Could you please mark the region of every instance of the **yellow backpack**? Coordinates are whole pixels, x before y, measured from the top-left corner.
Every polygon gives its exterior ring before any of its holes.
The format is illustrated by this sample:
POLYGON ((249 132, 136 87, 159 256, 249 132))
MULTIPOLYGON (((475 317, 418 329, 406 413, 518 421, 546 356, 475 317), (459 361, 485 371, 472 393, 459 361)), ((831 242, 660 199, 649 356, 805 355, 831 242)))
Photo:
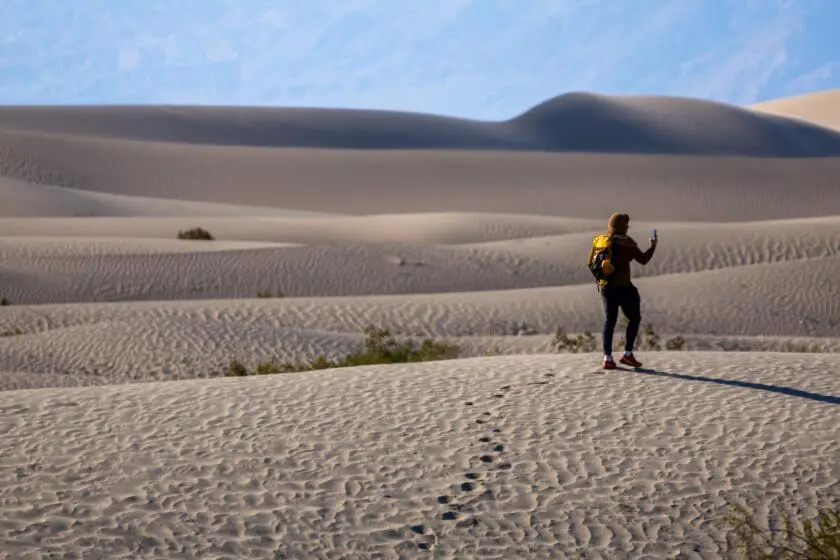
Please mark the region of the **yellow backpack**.
POLYGON ((603 287, 607 284, 608 278, 614 271, 614 266, 612 263, 612 253, 613 237, 608 234, 599 234, 594 236, 593 242, 588 261, 588 267, 599 287, 603 287))

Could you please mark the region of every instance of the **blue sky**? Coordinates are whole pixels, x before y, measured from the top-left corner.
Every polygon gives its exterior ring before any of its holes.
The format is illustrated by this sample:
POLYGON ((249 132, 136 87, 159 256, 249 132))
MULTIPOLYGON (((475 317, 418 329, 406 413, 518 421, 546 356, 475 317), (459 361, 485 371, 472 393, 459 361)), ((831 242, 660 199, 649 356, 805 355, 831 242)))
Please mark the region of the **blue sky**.
POLYGON ((0 5, 0 104, 52 104, 147 103, 355 107, 419 111, 491 119, 508 118, 543 100, 568 91, 686 95, 742 104, 840 86, 840 0, 1 0, 0 5))

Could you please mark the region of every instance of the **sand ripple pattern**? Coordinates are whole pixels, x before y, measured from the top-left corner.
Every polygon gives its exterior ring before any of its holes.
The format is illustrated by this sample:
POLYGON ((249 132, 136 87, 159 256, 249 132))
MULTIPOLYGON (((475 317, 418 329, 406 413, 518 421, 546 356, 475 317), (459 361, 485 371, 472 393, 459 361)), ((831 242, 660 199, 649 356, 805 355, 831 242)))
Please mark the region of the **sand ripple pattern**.
MULTIPOLYGON (((221 241, 195 242, 153 238, 170 228, 175 234, 177 222, 151 219, 45 220, 37 227, 20 220, 0 220, 0 230, 11 236, 0 239, 0 292, 18 304, 62 303, 67 302, 251 298, 259 292, 283 293, 288 296, 331 296, 433 293, 517 289, 550 286, 592 285, 592 278, 582 264, 596 224, 530 216, 496 216, 457 214, 291 219, 217 219, 209 228, 221 227, 221 241), (538 236, 543 230, 571 228, 562 235, 538 236), (82 235, 110 235, 115 237, 63 237, 59 235, 82 235), (341 239, 345 235, 360 239, 356 243, 341 239), (585 234, 574 228, 590 228, 585 234), (460 243, 472 239, 481 243, 460 243)), ((840 217, 730 225, 666 224, 661 228, 663 242, 648 267, 634 265, 636 277, 684 274, 765 264, 794 263, 805 271, 813 268, 813 260, 840 256, 840 217)), ((823 282, 820 276, 802 277, 796 291, 809 292, 811 284, 823 282)), ((634 234, 646 247, 647 223, 639 223, 634 234)))
POLYGON ((245 558, 425 557, 430 549, 443 558, 546 558, 573 553, 719 558, 727 552, 718 526, 726 500, 741 499, 761 511, 771 504, 799 514, 813 515, 813 508, 840 500, 840 407, 808 395, 840 396, 838 356, 732 356, 713 354, 662 355, 656 366, 663 374, 623 372, 595 376, 587 358, 563 356, 507 357, 254 378, 2 393, 0 405, 4 420, 0 442, 0 547, 8 559, 74 552, 93 558, 192 557, 245 558), (757 388, 715 383, 716 379, 761 383, 757 388), (763 386, 799 388, 800 396, 781 394, 763 386))
MULTIPOLYGON (((0 370, 93 375, 116 381, 202 377, 219 372, 234 357, 251 362, 276 356, 290 358, 311 358, 320 353, 335 357, 360 346, 362 329, 373 323, 400 335, 456 339, 467 338, 473 349, 491 347, 497 338, 532 338, 524 335, 544 335, 513 347, 523 351, 545 351, 550 336, 559 325, 571 332, 600 332, 602 310, 599 296, 592 285, 459 294, 430 294, 328 298, 306 298, 104 303, 69 305, 7 306, 0 315, 0 332, 21 331, 21 335, 0 337, 0 370), (484 343, 475 344, 475 337, 487 337, 484 343)), ((708 337, 840 337, 840 283, 815 281, 840 277, 840 258, 811 259, 806 267, 795 261, 692 273, 690 282, 676 274, 638 280, 644 299, 643 315, 664 336, 696 333, 708 337)))
POLYGON ((190 253, 182 242, 177 253, 175 249, 129 254, 90 250, 87 254, 69 249, 64 255, 47 246, 21 247, 6 239, 0 247, 11 246, 4 258, 0 273, 5 272, 4 294, 17 303, 73 303, 100 301, 253 298, 260 292, 280 293, 289 296, 333 296, 497 290, 554 285, 562 273, 558 262, 547 259, 520 258, 514 254, 474 250, 401 245, 359 245, 337 244, 258 249, 208 250, 212 244, 190 253))

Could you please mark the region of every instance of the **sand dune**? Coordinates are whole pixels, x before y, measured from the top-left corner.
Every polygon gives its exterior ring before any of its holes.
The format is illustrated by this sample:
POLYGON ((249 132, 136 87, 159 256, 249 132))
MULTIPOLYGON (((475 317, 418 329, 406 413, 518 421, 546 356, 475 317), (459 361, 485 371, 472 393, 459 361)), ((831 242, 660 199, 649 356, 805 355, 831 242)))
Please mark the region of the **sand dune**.
POLYGON ((839 455, 836 356, 668 354, 657 357, 659 374, 593 375, 588 358, 547 356, 509 357, 254 378, 0 393, 0 409, 8 420, 0 444, 0 509, 3 513, 3 551, 14 557, 88 549, 109 558, 165 557, 452 558, 558 558, 579 553, 590 556, 721 558, 733 553, 721 530, 726 501, 743 501, 753 507, 770 505, 798 516, 835 502, 839 462, 826 460, 839 455))
POLYGON ((468 151, 407 151, 288 149, 109 140, 94 137, 36 136, 26 133, 1 132, 0 175, 32 183, 61 186, 104 193, 231 204, 258 205, 307 211, 346 214, 373 214, 431 212, 494 212, 602 218, 620 206, 638 218, 668 221, 736 221, 840 215, 836 178, 840 173, 840 158, 788 159, 630 155, 524 153, 468 151))
POLYGON ((768 101, 750 106, 749 109, 765 114, 797 119, 827 128, 840 130, 840 89, 834 89, 768 101))
POLYGON ((638 218, 666 221, 736 221, 840 215, 836 178, 840 173, 840 158, 798 159, 718 158, 670 156, 422 151, 358 151, 251 148, 108 140, 77 137, 28 137, 24 134, 1 133, 0 175, 35 183, 76 188, 95 192, 230 204, 259 205, 315 212, 361 214, 433 212, 492 212, 570 216, 602 219, 619 205, 638 218))
POLYGON ((247 207, 236 207, 239 217, 195 216, 126 218, 122 217, 100 217, 81 220, 69 218, 18 219, 12 218, 0 219, 0 237, 78 237, 142 238, 171 240, 183 229, 199 226, 210 231, 217 240, 305 243, 396 243, 452 245, 515 239, 596 230, 603 227, 603 220, 591 220, 562 217, 471 213, 429 213, 353 216, 310 217, 304 220, 285 217, 279 208, 277 217, 247 216, 247 207))
MULTIPOLYGON (((379 111, 197 107, 0 107, 0 176, 34 184, 70 187, 97 193, 280 208, 312 212, 363 214, 430 212, 499 212, 596 218, 610 213, 619 204, 637 217, 656 220, 731 221, 840 215, 836 178, 840 172, 840 132, 739 107, 693 99, 572 93, 551 99, 505 122, 481 122, 440 116, 379 111)), ((136 214, 136 210, 117 210, 123 203, 98 200, 81 203, 85 213, 136 214)), ((46 215, 56 215, 55 202, 45 205, 46 215)), ((15 202, 7 208, 26 207, 25 202, 15 202)))
POLYGON ((262 216, 291 217, 332 216, 333 214, 290 210, 270 207, 212 203, 109 194, 40 184, 31 184, 16 180, 0 177, 0 197, 4 202, 0 209, 0 219, 8 217, 95 217, 99 216, 120 217, 142 217, 146 216, 161 217, 171 216, 183 219, 191 216, 212 217, 262 216))
POLYGON ((813 518, 815 507, 839 503, 840 421, 840 299, 840 132, 768 114, 771 110, 829 125, 831 96, 748 109, 696 100, 568 94, 502 123, 373 111, 191 107, 0 107, 0 299, 0 383, 0 557, 219 558, 474 558, 639 557, 730 558, 732 549, 720 526, 727 502, 744 498, 764 516, 771 506, 813 518), (633 267, 646 321, 663 337, 682 336, 685 352, 638 352, 649 370, 602 372, 599 354, 549 355, 552 335, 559 325, 571 333, 601 331, 602 303, 583 264, 593 235, 617 209, 632 214, 632 234, 645 246, 650 227, 660 230, 660 247, 649 267, 633 267), (219 378, 231 360, 338 358, 360 347, 368 323, 402 336, 433 337, 459 344, 461 360, 345 369, 241 379, 219 378), (215 241, 177 240, 178 230, 205 227, 215 241))
MULTIPOLYGON (((334 359, 360 346, 362 328, 370 322, 400 335, 446 338, 455 342, 466 336, 467 349, 476 354, 491 350, 498 338, 542 333, 542 339, 524 343, 532 350, 546 351, 546 341, 559 325, 572 332, 601 330, 601 304, 594 287, 590 285, 461 293, 347 297, 107 303, 64 305, 10 306, 0 315, 0 332, 12 333, 18 328, 22 334, 0 338, 0 370, 100 375, 117 382, 217 375, 233 357, 251 363, 272 358, 311 359, 322 352, 334 359)), ((806 267, 792 261, 639 279, 637 284, 645 299, 644 316, 663 336, 690 335, 808 338, 840 338, 840 283, 815 281, 840 275, 840 258, 811 259, 806 267)), ((597 355, 590 358, 597 366, 597 355)))
POLYGON ((840 133, 791 119, 756 113, 736 106, 697 99, 659 96, 610 96, 575 91, 550 99, 507 121, 489 122, 426 114, 375 110, 230 107, 129 106, 125 107, 8 107, 0 109, 0 130, 46 134, 197 144, 295 148, 383 149, 460 149, 673 154, 772 157, 811 157, 840 156, 840 133))
MULTIPOLYGON (((583 265, 593 233, 604 229, 591 221, 522 216, 451 214, 292 219, 204 219, 200 223, 220 238, 214 242, 171 240, 180 223, 175 219, 147 219, 128 221, 122 218, 75 221, 71 219, 0 220, 0 236, 0 248, 4 275, 3 295, 20 304, 107 301, 248 298, 265 291, 293 296, 331 296, 478 291, 580 284, 592 287, 592 278, 583 265), (82 232, 95 238, 62 237, 82 232), (565 231, 562 235, 540 235, 547 231, 565 231), (477 243, 459 243, 466 240, 483 240, 477 243)), ((698 272, 763 263, 786 263, 810 271, 814 259, 840 256, 840 218, 815 218, 811 219, 719 225, 682 223, 656 224, 664 239, 655 259, 647 268, 635 267, 642 276, 698 272)), ((647 223, 635 224, 641 244, 646 247, 647 223)), ((816 277, 805 285, 821 282, 816 277)))

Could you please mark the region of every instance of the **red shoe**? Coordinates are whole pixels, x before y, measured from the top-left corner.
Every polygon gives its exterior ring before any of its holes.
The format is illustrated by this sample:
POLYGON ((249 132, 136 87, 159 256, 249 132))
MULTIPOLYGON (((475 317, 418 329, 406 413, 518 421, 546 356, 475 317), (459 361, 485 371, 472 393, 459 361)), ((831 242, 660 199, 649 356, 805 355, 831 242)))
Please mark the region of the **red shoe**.
POLYGON ((642 363, 636 360, 634 356, 632 354, 628 355, 623 355, 619 361, 623 364, 633 367, 637 368, 642 366, 642 363))
POLYGON ((604 361, 603 365, 603 369, 610 370, 617 369, 617 366, 614 360, 605 358, 604 361))

